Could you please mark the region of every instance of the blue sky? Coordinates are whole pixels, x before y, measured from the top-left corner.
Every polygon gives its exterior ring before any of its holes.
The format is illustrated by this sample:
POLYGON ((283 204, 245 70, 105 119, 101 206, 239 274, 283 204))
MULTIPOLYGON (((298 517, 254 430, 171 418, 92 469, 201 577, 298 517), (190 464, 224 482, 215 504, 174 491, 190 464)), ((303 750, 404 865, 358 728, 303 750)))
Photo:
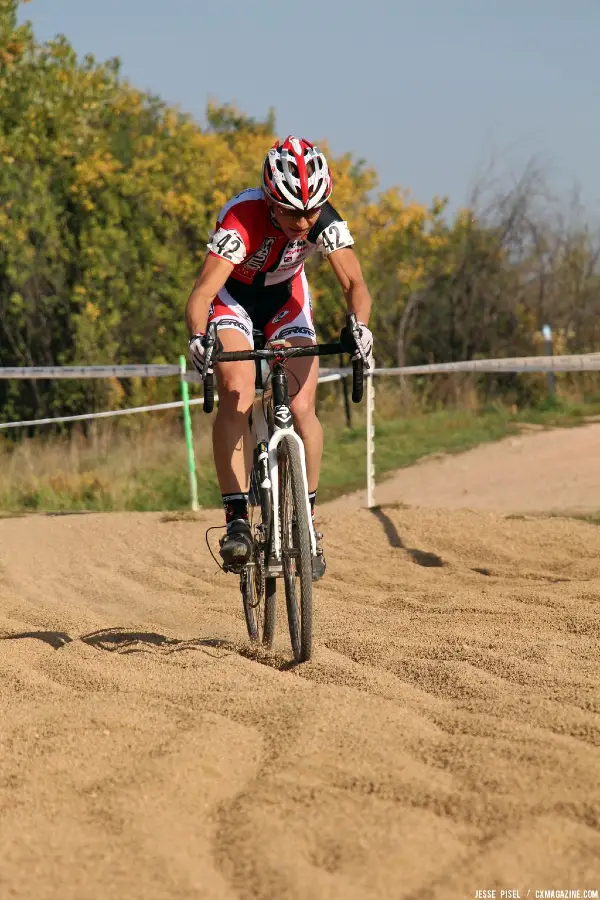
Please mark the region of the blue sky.
POLYGON ((125 74, 140 88, 150 89, 203 122, 207 98, 235 102, 246 113, 261 117, 273 105, 280 134, 295 132, 315 141, 325 137, 335 153, 351 152, 377 168, 383 187, 401 184, 423 203, 435 195, 450 195, 452 207, 466 201, 471 184, 494 160, 497 173, 519 172, 530 157, 536 156, 559 192, 580 184, 585 207, 596 210, 600 203, 600 120, 597 109, 600 86, 600 0, 344 0, 305 3, 280 0, 212 0, 104 0, 94 3, 71 0, 34 0, 22 9, 41 41, 64 32, 80 55, 91 51, 98 59, 120 56, 125 74))

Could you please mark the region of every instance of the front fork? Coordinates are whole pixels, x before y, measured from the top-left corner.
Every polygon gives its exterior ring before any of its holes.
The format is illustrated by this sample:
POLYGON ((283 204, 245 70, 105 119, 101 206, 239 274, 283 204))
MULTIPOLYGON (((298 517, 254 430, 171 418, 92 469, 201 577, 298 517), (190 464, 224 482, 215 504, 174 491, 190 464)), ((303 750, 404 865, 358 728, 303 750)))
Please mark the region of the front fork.
POLYGON ((274 419, 273 433, 269 436, 268 424, 264 412, 263 397, 259 396, 255 401, 252 416, 257 448, 261 488, 270 489, 272 498, 272 518, 271 557, 275 563, 281 564, 281 534, 279 516, 280 490, 279 481, 278 452, 279 445, 285 436, 296 442, 300 455, 303 485, 309 525, 312 556, 316 556, 316 542, 308 493, 308 486, 304 445, 299 435, 295 432, 289 407, 289 397, 286 377, 282 367, 276 361, 271 381, 274 419))
POLYGON ((281 562, 281 535, 279 519, 279 484, 278 447, 282 440, 286 437, 296 442, 299 450, 301 465, 304 494, 309 525, 309 530, 312 556, 316 556, 316 542, 309 499, 304 446, 300 437, 292 427, 276 429, 269 442, 268 448, 269 458, 269 466, 272 490, 273 506, 272 540, 271 547, 273 556, 277 562, 281 562))

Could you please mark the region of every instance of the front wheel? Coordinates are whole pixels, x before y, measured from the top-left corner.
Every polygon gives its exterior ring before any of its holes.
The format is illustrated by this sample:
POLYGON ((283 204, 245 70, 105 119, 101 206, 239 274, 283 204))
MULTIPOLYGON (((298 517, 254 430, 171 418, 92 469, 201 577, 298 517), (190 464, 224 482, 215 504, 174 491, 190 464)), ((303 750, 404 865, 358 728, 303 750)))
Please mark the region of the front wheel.
POLYGON ((303 469, 298 445, 294 439, 286 437, 281 442, 279 450, 280 514, 282 562, 290 637, 295 661, 302 662, 309 660, 312 652, 312 562, 308 502, 303 475, 303 469))

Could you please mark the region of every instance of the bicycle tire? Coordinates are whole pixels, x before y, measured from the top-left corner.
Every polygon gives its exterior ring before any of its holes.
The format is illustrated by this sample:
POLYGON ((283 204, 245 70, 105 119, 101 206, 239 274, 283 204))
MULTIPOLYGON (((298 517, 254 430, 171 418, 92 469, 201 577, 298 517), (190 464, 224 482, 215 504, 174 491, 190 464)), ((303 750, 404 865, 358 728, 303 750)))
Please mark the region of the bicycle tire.
POLYGON ((245 618, 249 637, 252 643, 261 643, 267 650, 272 647, 275 634, 276 614, 276 578, 266 578, 258 596, 254 566, 247 566, 240 578, 240 587, 242 595, 245 618))
POLYGON ((308 661, 312 653, 312 560, 309 521, 300 452, 295 440, 285 437, 281 441, 279 453, 279 465, 281 490, 280 511, 282 563, 290 637, 294 659, 298 662, 308 661), (298 586, 300 598, 298 603, 298 586), (295 518, 295 529, 292 523, 295 518))
MULTIPOLYGON (((264 577, 264 550, 255 534, 253 552, 254 564, 247 566, 240 576, 240 589, 242 596, 244 612, 249 638, 254 643, 260 643, 268 649, 272 646, 275 634, 276 612, 276 579, 264 577)), ((268 505, 265 507, 264 491, 259 488, 258 472, 254 469, 251 475, 251 484, 255 489, 253 493, 257 500, 260 495, 260 501, 256 504, 261 510, 261 521, 267 540, 270 533, 270 496, 268 505), (263 520, 266 513, 267 521, 263 520)))

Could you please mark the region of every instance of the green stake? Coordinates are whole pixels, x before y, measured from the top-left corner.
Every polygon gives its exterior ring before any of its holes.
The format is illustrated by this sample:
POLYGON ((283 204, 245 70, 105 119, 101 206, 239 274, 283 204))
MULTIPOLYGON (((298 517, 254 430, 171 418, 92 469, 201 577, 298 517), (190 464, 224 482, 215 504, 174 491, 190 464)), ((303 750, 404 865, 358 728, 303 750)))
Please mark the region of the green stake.
POLYGON ((191 504, 191 509, 196 512, 199 507, 198 502, 194 452, 189 400, 189 391, 188 384, 184 377, 186 370, 186 358, 182 354, 179 359, 180 365, 181 387, 183 406, 184 429, 188 458, 188 469, 191 504))

